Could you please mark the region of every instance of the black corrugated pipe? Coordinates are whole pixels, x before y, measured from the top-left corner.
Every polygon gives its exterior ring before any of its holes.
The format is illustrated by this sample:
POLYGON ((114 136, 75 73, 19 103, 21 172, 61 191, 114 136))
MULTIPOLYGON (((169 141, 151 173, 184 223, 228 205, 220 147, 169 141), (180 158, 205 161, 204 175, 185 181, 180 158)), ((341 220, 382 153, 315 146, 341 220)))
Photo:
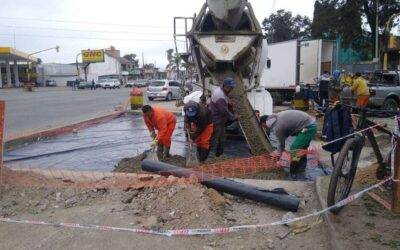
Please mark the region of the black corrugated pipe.
POLYGON ((193 175, 197 177, 201 184, 205 185, 206 187, 210 188, 233 195, 252 200, 268 204, 288 211, 297 212, 300 201, 296 196, 287 194, 283 189, 275 190, 269 190, 261 189, 257 187, 237 182, 201 172, 177 167, 166 163, 149 160, 144 160, 142 163, 142 168, 144 171, 153 172, 165 176, 189 177, 193 175))

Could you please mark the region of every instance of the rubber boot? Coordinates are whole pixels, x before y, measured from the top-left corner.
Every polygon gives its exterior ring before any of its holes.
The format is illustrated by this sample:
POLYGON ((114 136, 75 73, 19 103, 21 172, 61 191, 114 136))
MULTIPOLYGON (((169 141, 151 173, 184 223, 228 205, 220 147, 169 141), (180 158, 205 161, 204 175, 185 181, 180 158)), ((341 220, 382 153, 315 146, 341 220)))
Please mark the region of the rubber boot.
POLYGON ((197 154, 199 162, 202 163, 208 158, 210 150, 208 149, 203 148, 199 147, 197 149, 197 154))
POLYGON ((290 174, 293 180, 299 179, 300 180, 305 178, 305 169, 307 165, 307 156, 304 156, 299 159, 300 160, 294 161, 292 160, 290 167, 290 174))
POLYGON ((220 144, 217 144, 216 153, 216 157, 218 157, 222 155, 224 151, 224 145, 222 143, 218 143, 220 144))
POLYGON ((170 152, 170 148, 165 146, 164 149, 164 153, 163 154, 164 158, 170 158, 171 157, 170 152))
POLYGON ((163 154, 164 150, 164 146, 160 144, 159 144, 157 148, 157 156, 159 160, 162 160, 164 155, 163 154))

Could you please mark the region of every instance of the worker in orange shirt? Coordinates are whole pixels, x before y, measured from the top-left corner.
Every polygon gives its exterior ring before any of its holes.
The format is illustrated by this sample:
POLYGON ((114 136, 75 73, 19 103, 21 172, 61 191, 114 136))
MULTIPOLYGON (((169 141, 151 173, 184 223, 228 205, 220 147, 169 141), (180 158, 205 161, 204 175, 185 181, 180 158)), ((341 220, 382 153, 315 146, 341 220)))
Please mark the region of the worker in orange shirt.
POLYGON ((171 138, 176 124, 176 117, 170 112, 162 108, 156 106, 152 107, 150 105, 146 105, 142 107, 143 116, 145 123, 148 128, 152 138, 153 138, 153 145, 157 147, 157 155, 159 159, 163 159, 169 157, 170 157, 171 138), (155 130, 159 133, 157 134, 155 130))
POLYGON ((189 101, 184 107, 185 119, 185 127, 189 134, 189 142, 195 142, 197 149, 197 156, 200 163, 202 163, 208 158, 210 150, 210 142, 213 132, 213 127, 211 111, 207 107, 206 105, 197 103, 193 101, 189 101))

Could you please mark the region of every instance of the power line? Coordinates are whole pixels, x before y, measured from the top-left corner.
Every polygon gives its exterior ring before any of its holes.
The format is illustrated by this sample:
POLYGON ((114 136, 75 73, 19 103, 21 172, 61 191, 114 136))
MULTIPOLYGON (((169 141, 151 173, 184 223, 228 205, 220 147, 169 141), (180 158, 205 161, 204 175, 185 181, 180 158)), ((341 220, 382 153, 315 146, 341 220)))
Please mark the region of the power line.
POLYGON ((104 23, 98 22, 78 21, 71 20, 53 19, 45 19, 35 18, 15 17, 8 17, 0 16, 0 19, 15 20, 33 21, 44 22, 66 23, 80 24, 99 25, 114 26, 129 27, 133 27, 154 28, 171 28, 172 31, 173 26, 150 25, 134 25, 130 24, 114 23, 104 23))
POLYGON ((81 32, 85 32, 102 33, 121 34, 125 34, 144 35, 168 35, 172 36, 172 33, 165 33, 145 32, 139 32, 119 31, 113 31, 99 30, 79 29, 73 29, 59 28, 45 27, 25 26, 20 26, 4 25, 0 25, 0 27, 8 28, 21 29, 29 29, 48 30, 64 31, 81 32))
POLYGON ((137 39, 117 38, 100 38, 90 37, 70 36, 55 36, 45 35, 27 34, 0 34, 0 36, 11 36, 28 37, 47 38, 53 38, 72 39, 91 40, 104 40, 113 41, 117 40, 122 41, 127 41, 146 42, 170 42, 174 41, 172 39, 168 40, 156 39, 137 39))

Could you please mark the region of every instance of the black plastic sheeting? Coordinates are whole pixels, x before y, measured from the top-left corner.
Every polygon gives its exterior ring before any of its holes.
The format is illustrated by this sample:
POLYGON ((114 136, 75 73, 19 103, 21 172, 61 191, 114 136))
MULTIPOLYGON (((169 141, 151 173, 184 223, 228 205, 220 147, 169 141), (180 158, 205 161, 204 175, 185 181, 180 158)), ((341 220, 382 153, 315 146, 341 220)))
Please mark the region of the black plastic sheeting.
MULTIPOLYGON (((16 166, 24 168, 56 168, 68 170, 83 170, 106 171, 112 171, 115 165, 123 158, 137 156, 150 147, 151 139, 148 130, 143 121, 142 116, 135 116, 126 114, 110 122, 93 127, 77 131, 74 133, 58 137, 44 139, 16 150, 11 151, 4 153, 4 161, 5 165, 11 167, 16 166)), ((178 116, 176 128, 173 135, 172 142, 171 153, 177 155, 185 156, 185 151, 187 147, 183 130, 183 118, 178 116)), ((227 141, 225 151, 226 155, 249 156, 248 148, 245 142, 241 141, 227 141)))

